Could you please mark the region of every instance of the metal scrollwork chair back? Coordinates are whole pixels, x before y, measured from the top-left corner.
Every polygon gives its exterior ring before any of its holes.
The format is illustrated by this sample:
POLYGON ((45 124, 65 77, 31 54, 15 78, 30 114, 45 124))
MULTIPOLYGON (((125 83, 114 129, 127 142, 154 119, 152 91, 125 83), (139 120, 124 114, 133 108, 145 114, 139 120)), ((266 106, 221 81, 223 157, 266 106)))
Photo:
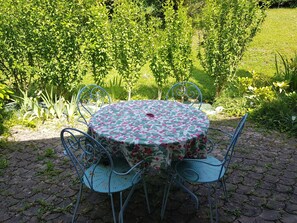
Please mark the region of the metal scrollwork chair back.
POLYGON ((197 106, 200 110, 202 103, 202 95, 201 91, 198 87, 198 86, 191 82, 183 81, 185 82, 179 82, 173 85, 168 91, 166 95, 166 100, 171 100, 178 101, 185 104, 189 104, 191 106, 197 105, 197 106))
POLYGON ((148 210, 150 213, 150 210, 146 185, 142 177, 142 162, 137 163, 132 167, 129 166, 127 162, 123 162, 123 160, 117 161, 113 160, 110 154, 101 144, 88 134, 77 129, 71 128, 66 128, 61 131, 61 138, 62 144, 66 151, 66 153, 71 160, 78 176, 80 183, 80 187, 72 219, 72 222, 76 222, 77 218, 77 213, 81 197, 83 185, 95 192, 109 194, 111 201, 111 206, 114 223, 116 223, 118 218, 119 222, 123 222, 123 213, 134 191, 136 185, 142 181, 143 183, 144 189, 148 210), (120 203, 118 215, 116 214, 113 197, 114 193, 120 193, 120 203), (127 190, 130 190, 126 198, 123 204, 123 191, 127 190))
POLYGON ((79 121, 87 125, 89 120, 92 115, 102 107, 106 105, 111 103, 111 98, 107 91, 103 88, 99 86, 94 84, 89 84, 91 85, 87 85, 80 90, 78 94, 77 101, 77 106, 80 116, 79 121))
POLYGON ((208 188, 208 198, 210 209, 210 214, 211 222, 213 222, 213 205, 215 210, 215 219, 218 223, 217 196, 217 188, 218 186, 222 187, 226 198, 227 198, 226 184, 225 183, 224 177, 226 173, 232 157, 234 153, 234 149, 236 144, 245 124, 248 114, 245 114, 241 119, 236 128, 234 132, 231 136, 230 142, 225 150, 225 154, 221 160, 210 154, 209 153, 206 159, 185 159, 176 163, 174 168, 175 170, 170 180, 166 186, 163 198, 161 213, 161 218, 165 217, 164 216, 171 184, 174 182, 179 186, 189 193, 196 203, 196 208, 198 209, 199 204, 197 195, 190 189, 184 184, 186 182, 193 185, 198 184, 206 184, 208 188), (213 188, 216 196, 213 202, 211 199, 211 194, 213 188))

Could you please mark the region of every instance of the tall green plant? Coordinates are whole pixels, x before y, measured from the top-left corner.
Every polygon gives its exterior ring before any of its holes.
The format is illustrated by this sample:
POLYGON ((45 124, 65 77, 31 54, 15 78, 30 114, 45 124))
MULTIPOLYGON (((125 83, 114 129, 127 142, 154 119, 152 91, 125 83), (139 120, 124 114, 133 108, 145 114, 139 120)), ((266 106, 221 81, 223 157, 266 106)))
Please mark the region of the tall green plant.
POLYGON ((162 94, 162 90, 164 86, 168 81, 168 78, 171 74, 171 68, 169 59, 168 46, 167 36, 165 31, 161 28, 162 23, 161 25, 160 21, 156 21, 152 26, 156 26, 156 30, 153 34, 153 37, 154 41, 152 45, 153 51, 150 62, 150 67, 156 83, 158 87, 158 98, 160 101, 162 94))
POLYGON ((35 71, 33 62, 34 46, 34 22, 31 18, 33 14, 31 10, 32 6, 32 2, 21 0, 14 1, 8 0, 7 1, 1 0, 0 3, 0 69, 0 75, 3 75, 7 84, 13 83, 15 90, 22 89, 26 89, 34 80, 35 71))
POLYGON ((131 98, 131 93, 133 88, 135 84, 138 80, 140 76, 140 71, 143 65, 146 63, 148 46, 147 36, 148 36, 145 16, 140 3, 142 1, 134 0, 119 0, 115 1, 113 10, 111 26, 113 39, 113 49, 115 61, 115 67, 122 78, 123 78, 124 86, 128 92, 128 100, 132 99, 131 98))
POLYGON ((177 82, 184 81, 188 80, 190 76, 190 70, 192 65, 191 54, 191 48, 192 32, 191 19, 187 15, 187 8, 184 6, 182 1, 177 5, 179 9, 175 10, 173 2, 169 0, 164 5, 164 24, 165 28, 161 27, 164 26, 160 23, 154 36, 155 40, 156 40, 153 45, 154 51, 152 58, 150 62, 150 67, 153 73, 153 75, 158 87, 158 98, 161 99, 162 91, 163 86, 168 82, 168 76, 174 76, 177 82))
POLYGON ((13 1, 9 0, 0 2, 0 71, 6 78, 7 83, 12 83, 17 90, 21 89, 26 90, 32 85, 43 89, 48 85, 52 85, 57 86, 59 92, 63 93, 71 90, 81 81, 82 77, 86 72, 85 68, 82 64, 81 55, 82 55, 80 46, 82 41, 81 37, 84 15, 84 3, 78 0, 74 1, 63 0, 59 1, 46 1, 48 0, 32 1, 21 0, 13 1))
POLYGON ((169 0, 167 1, 164 7, 165 9, 165 30, 167 38, 168 44, 168 57, 173 76, 174 76, 177 82, 186 81, 189 79, 192 65, 191 54, 192 54, 191 49, 192 40, 193 32, 192 27, 192 23, 191 19, 187 16, 187 8, 183 4, 183 0, 177 1, 177 10, 174 9, 173 1, 169 0))
POLYGON ((33 9, 38 16, 39 21, 37 23, 35 30, 38 34, 38 38, 36 40, 38 55, 40 58, 40 71, 39 75, 40 83, 46 83, 43 85, 57 86, 57 93, 62 94, 66 92, 71 92, 80 82, 86 71, 85 67, 81 63, 82 53, 80 48, 82 40, 82 28, 84 20, 84 3, 78 0, 72 1, 65 0, 57 1, 43 1, 36 1, 36 5, 33 9))
POLYGON ((215 78, 216 94, 218 97, 228 81, 232 79, 235 75, 238 64, 242 57, 247 47, 248 43, 250 43, 257 32, 265 17, 265 9, 268 7, 263 3, 261 7, 258 0, 231 0, 227 1, 223 0, 205 0, 205 6, 202 11, 201 27, 203 31, 203 41, 200 45, 200 50, 198 55, 206 72, 215 78))
POLYGON ((296 91, 297 93, 297 53, 295 53, 295 55, 293 58, 289 59, 282 55, 283 54, 278 53, 281 59, 283 67, 283 69, 282 71, 279 67, 278 61, 276 56, 275 55, 276 74, 276 78, 282 80, 284 80, 288 86, 288 91, 291 92, 296 91))
POLYGON ((99 85, 104 85, 104 79, 107 74, 112 67, 112 39, 109 20, 108 15, 108 11, 105 5, 103 0, 95 1, 97 0, 92 0, 88 6, 86 6, 86 10, 84 15, 86 20, 84 25, 82 34, 84 40, 82 46, 87 63, 94 78, 95 82, 99 85))

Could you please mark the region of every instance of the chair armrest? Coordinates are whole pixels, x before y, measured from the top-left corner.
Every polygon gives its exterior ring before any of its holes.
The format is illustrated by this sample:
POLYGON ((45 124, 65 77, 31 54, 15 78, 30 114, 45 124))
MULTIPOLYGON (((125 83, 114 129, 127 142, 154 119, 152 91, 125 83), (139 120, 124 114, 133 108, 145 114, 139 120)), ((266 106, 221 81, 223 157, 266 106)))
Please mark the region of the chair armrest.
POLYGON ((127 171, 123 172, 119 172, 115 170, 113 170, 113 174, 114 173, 118 175, 122 175, 121 176, 127 175, 136 169, 137 170, 139 170, 136 172, 142 172, 142 170, 136 167, 138 167, 145 161, 143 160, 137 163, 133 166, 127 171))
POLYGON ((133 172, 131 171, 135 171, 134 174, 134 175, 132 179, 132 183, 133 185, 137 183, 141 177, 143 170, 144 169, 138 167, 145 161, 143 160, 139 162, 130 168, 128 171, 124 172, 120 172, 113 170, 113 173, 118 174, 116 175, 124 176, 129 174, 133 172))

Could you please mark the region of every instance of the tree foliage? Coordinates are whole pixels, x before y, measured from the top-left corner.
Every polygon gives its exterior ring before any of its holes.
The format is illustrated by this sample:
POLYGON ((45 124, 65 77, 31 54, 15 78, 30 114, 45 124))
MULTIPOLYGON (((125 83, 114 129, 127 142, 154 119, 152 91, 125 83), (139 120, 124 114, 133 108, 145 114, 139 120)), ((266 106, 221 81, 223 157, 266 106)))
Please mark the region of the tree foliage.
POLYGON ((134 86, 140 76, 140 71, 142 67, 146 62, 148 54, 147 52, 148 46, 148 40, 147 25, 144 13, 141 6, 140 1, 126 0, 119 0, 114 3, 114 10, 112 16, 111 28, 112 32, 113 44, 114 61, 115 67, 122 78, 125 85, 125 87, 128 92, 128 100, 132 99, 131 98, 131 93, 134 86))
POLYGON ((198 55, 206 72, 215 78, 216 94, 218 96, 228 81, 234 77, 238 64, 242 57, 248 45, 253 39, 265 17, 265 13, 266 5, 259 6, 258 0, 232 0, 228 1, 222 0, 207 0, 202 12, 201 26, 203 31, 203 42, 200 44, 201 48, 198 55))
POLYGON ((177 82, 186 81, 190 78, 190 71, 192 66, 191 53, 191 47, 193 30, 192 29, 192 24, 190 19, 187 15, 187 8, 183 6, 183 1, 180 1, 178 5, 178 9, 174 10, 172 1, 168 1, 165 7, 165 30, 167 38, 168 50, 168 57, 171 69, 174 76, 177 82))
POLYGON ((155 50, 151 58, 150 67, 153 73, 156 82, 158 87, 158 98, 161 99, 162 90, 163 86, 168 82, 168 77, 171 76, 175 78, 177 82, 182 81, 188 80, 190 76, 190 70, 192 65, 191 56, 191 50, 192 30, 191 21, 187 14, 187 8, 180 1, 180 3, 175 11, 174 7, 174 3, 169 0, 164 5, 164 25, 160 24, 155 35, 156 40, 153 45, 155 50), (163 29, 162 26, 166 26, 163 29))
POLYGON ((12 1, 7 1, 1 0, 0 3, 0 68, 1 75, 5 77, 6 81, 14 84, 15 88, 26 88, 31 83, 34 78, 34 73, 37 71, 34 69, 33 60, 34 49, 33 38, 34 32, 29 32, 34 30, 34 20, 29 18, 32 13, 30 3, 25 4, 24 0, 12 1))
POLYGON ((87 72, 93 74, 95 81, 100 84, 107 73, 111 66, 111 37, 109 25, 108 13, 101 1, 92 0, 86 1, 74 0, 76 1, 60 0, 49 1, 45 0, 26 1, 26 0, 9 1, 0 0, 0 7, 0 72, 5 77, 8 84, 13 83, 15 89, 27 90, 29 86, 39 89, 43 89, 49 86, 55 86, 59 94, 63 94, 72 91, 76 86, 80 84, 83 77, 87 72))
POLYGON ((166 32, 165 30, 161 28, 163 22, 159 21, 153 25, 157 25, 156 30, 154 33, 153 39, 154 39, 152 46, 153 51, 150 62, 150 67, 156 83, 158 87, 158 99, 161 99, 163 86, 168 82, 168 78, 171 74, 171 68, 169 58, 169 50, 168 52, 169 47, 168 45, 166 32))
POLYGON ((83 38, 83 42, 82 46, 84 58, 87 65, 88 65, 89 69, 92 74, 95 81, 98 85, 104 85, 104 79, 112 67, 113 62, 112 53, 112 39, 110 25, 109 16, 109 12, 106 6, 103 1, 92 0, 85 8, 84 13, 85 18, 83 30, 82 34, 83 38))

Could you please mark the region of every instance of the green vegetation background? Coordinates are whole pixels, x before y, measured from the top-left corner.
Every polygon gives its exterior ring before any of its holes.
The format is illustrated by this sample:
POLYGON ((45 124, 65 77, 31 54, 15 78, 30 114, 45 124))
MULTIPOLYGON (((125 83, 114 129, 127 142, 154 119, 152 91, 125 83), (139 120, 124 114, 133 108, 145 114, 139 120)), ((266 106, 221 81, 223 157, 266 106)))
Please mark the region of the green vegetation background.
MULTIPOLYGON (((274 9, 268 9, 266 18, 260 30, 257 34, 245 53, 238 69, 238 74, 241 76, 245 76, 253 71, 269 78, 273 76, 276 72, 275 63, 275 56, 279 53, 288 58, 293 58, 295 53, 297 52, 297 8, 278 8, 274 9)), ((199 86, 202 91, 204 100, 207 102, 212 102, 214 97, 215 91, 212 79, 204 71, 197 57, 197 50, 198 34, 196 33, 193 39, 193 53, 192 57, 194 64, 190 80, 199 86)), ((132 99, 157 99, 157 86, 154 81, 152 74, 147 63, 147 65, 142 68, 142 75, 132 93, 132 99)), ((109 87, 111 83, 117 75, 116 71, 112 71, 107 77, 105 83, 108 90, 113 92, 114 90, 109 87)), ((119 88, 115 93, 114 91, 113 100, 124 100, 126 96, 124 89, 119 88)), ((93 78, 89 75, 85 77, 83 84, 88 84, 93 83, 93 78)), ((163 91, 164 92, 174 83, 174 79, 172 77, 163 91)))

